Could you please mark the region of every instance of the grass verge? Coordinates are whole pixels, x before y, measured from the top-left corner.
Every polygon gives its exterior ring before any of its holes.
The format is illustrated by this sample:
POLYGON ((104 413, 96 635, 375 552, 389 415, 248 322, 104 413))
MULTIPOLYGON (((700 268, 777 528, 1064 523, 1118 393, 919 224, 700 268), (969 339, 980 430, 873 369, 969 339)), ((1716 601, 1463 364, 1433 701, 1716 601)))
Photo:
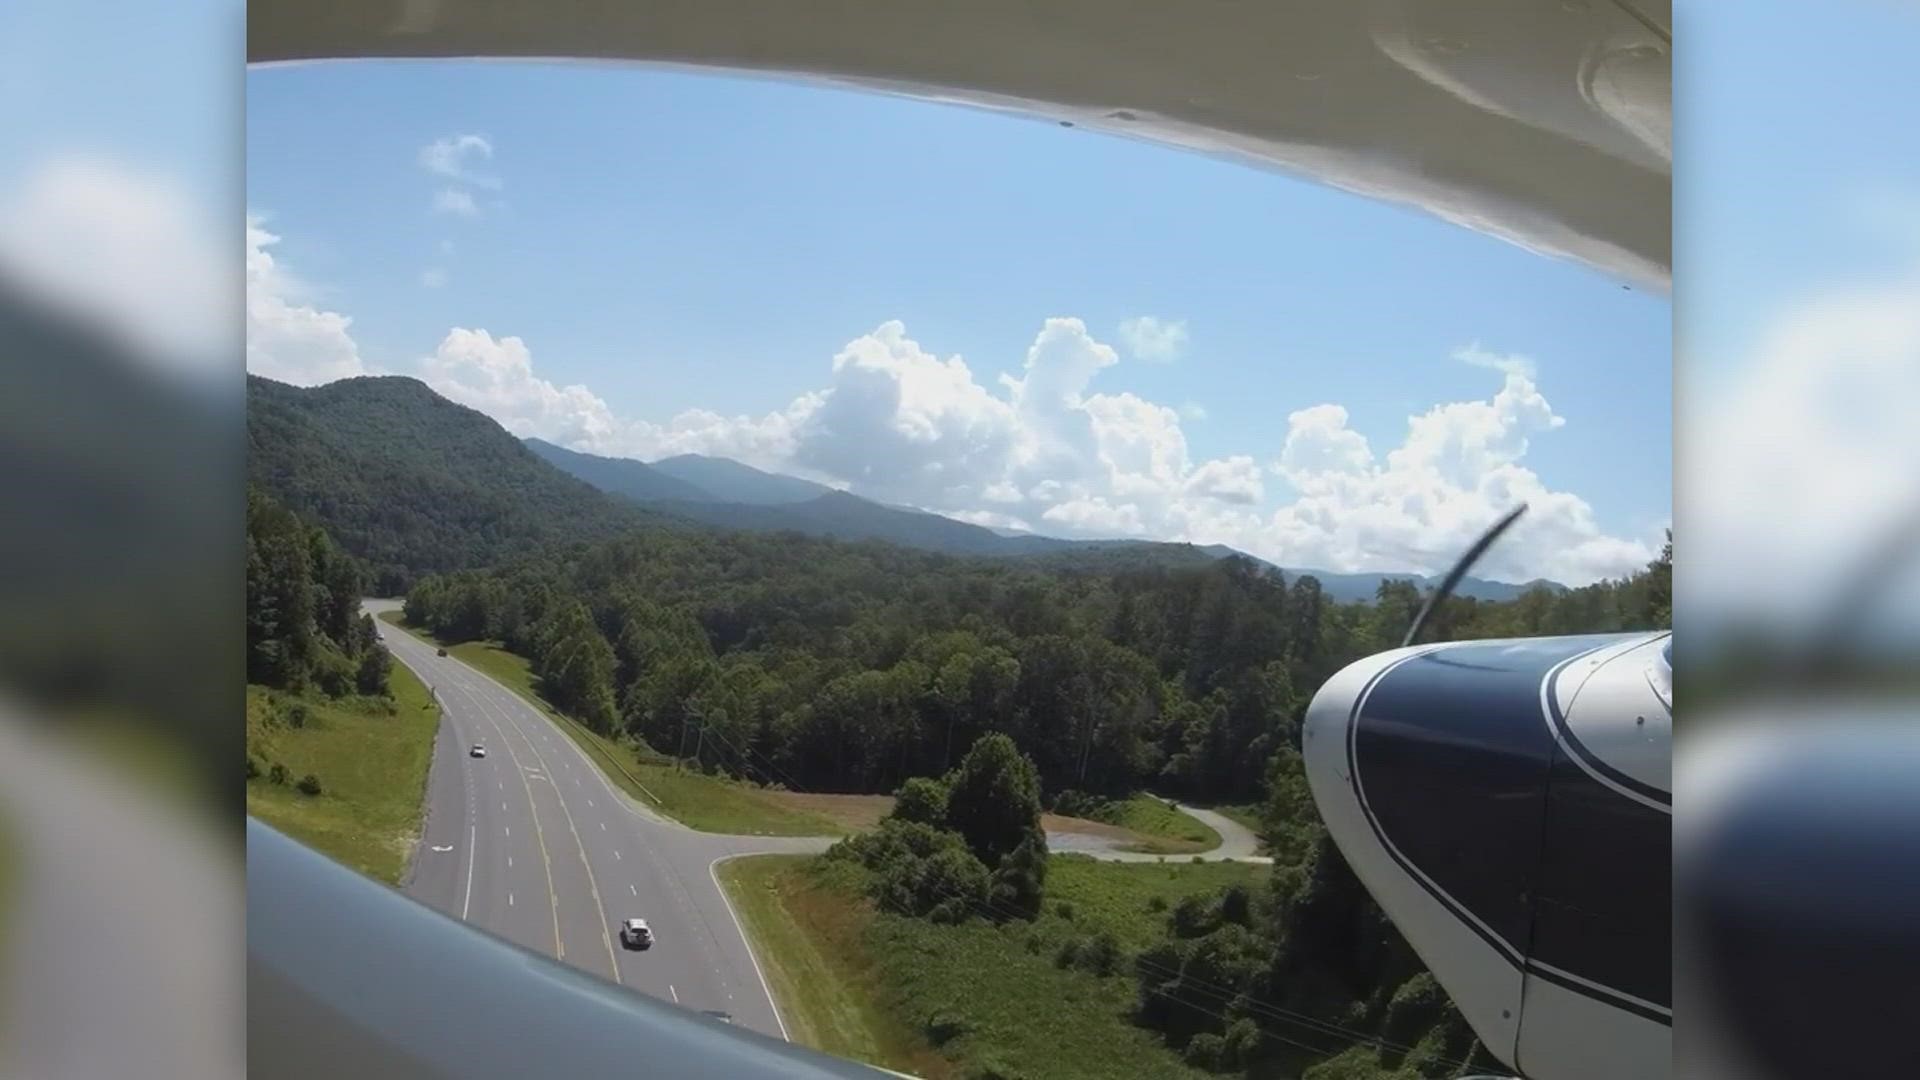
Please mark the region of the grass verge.
MULTIPOLYGON (((548 718, 577 743, 612 782, 634 798, 700 831, 750 835, 844 835, 848 830, 829 817, 781 805, 776 793, 767 793, 738 782, 684 770, 670 762, 650 756, 634 744, 600 735, 553 708, 537 690, 538 680, 527 659, 491 642, 470 641, 445 646, 449 654, 512 690, 548 718)), ((383 612, 380 617, 430 642, 440 644, 431 634, 405 625, 397 612, 383 612)))
POLYGON ((1146 837, 1141 843, 1127 846, 1124 850, 1166 854, 1199 853, 1221 846, 1221 838, 1216 830, 1195 818, 1144 792, 1112 804, 1100 819, 1146 837))
POLYGON ((1113 864, 1078 856, 1055 856, 1050 863, 1045 910, 1037 921, 995 925, 978 919, 953 927, 874 911, 863 892, 864 870, 854 864, 816 857, 768 856, 723 863, 722 878, 742 915, 793 1035, 810 1046, 923 1076, 980 1075, 1104 1078, 1116 1075, 1183 1079, 1210 1076, 1186 1065, 1152 1033, 1129 1022, 1137 993, 1128 955, 1161 939, 1168 910, 1188 895, 1255 880, 1258 867, 1233 864, 1113 864), (1123 954, 1108 975, 1055 963, 1067 942, 1083 942, 1105 931, 1117 937, 1123 954))
POLYGON ((862 944, 873 914, 867 905, 846 903, 842 893, 819 885, 803 868, 812 861, 810 856, 767 855, 733 859, 719 865, 717 875, 748 932, 793 1040, 814 1049, 922 1077, 945 1077, 953 1072, 952 1064, 935 1054, 924 1038, 880 1007, 883 974, 862 944))
POLYGON ((419 836, 427 778, 439 716, 425 688, 409 670, 396 663, 390 677, 393 699, 355 698, 337 700, 290 694, 256 686, 247 687, 247 752, 261 773, 246 782, 247 812, 336 860, 391 885, 400 882, 419 836), (302 794, 295 785, 310 773, 321 783, 320 795, 302 794), (277 784, 271 779, 273 764, 285 766, 286 782, 277 784))

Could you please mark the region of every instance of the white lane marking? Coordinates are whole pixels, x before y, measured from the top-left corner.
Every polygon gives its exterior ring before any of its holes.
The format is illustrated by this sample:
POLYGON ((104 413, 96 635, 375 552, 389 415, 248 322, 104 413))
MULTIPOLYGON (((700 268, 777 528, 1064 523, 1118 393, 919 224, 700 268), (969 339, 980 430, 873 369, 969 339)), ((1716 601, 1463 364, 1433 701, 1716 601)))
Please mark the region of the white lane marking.
POLYGON ((613 853, 617 861, 622 859, 619 851, 616 849, 613 853))
POLYGON ((431 851, 436 852, 445 852, 453 850, 453 845, 431 845, 431 851))
POLYGON ((678 1000, 677 991, 671 983, 669 987, 672 999, 675 1004, 678 1004, 678 1000))
POLYGON ((590 808, 594 806, 593 802, 590 798, 587 800, 590 808))
POLYGON ((604 822, 601 822, 600 825, 601 831, 606 831, 606 827, 604 822))
POLYGON ((510 826, 503 825, 503 829, 507 837, 510 837, 510 826))
POLYGON ((503 799, 502 804, 502 809, 503 813, 507 811, 507 804, 503 799))
POLYGON ((513 863, 512 862, 512 856, 509 855, 507 858, 508 862, 508 867, 512 868, 513 863))
POLYGON ((709 875, 717 892, 721 897, 747 950, 768 1002, 779 1026, 783 1040, 791 1041, 779 1009, 755 954, 751 940, 746 933, 726 891, 717 879, 717 867, 719 863, 735 856, 728 855, 714 859, 709 865, 709 875))
POLYGON ((463 899, 462 920, 466 920, 470 903, 475 857, 475 843, 477 839, 477 826, 470 824, 470 843, 468 851, 468 868, 465 895, 463 899))
POLYGON ((635 896, 637 896, 637 887, 630 883, 630 893, 635 896))
POLYGON ((509 895, 509 905, 514 907, 514 895, 510 890, 509 895))

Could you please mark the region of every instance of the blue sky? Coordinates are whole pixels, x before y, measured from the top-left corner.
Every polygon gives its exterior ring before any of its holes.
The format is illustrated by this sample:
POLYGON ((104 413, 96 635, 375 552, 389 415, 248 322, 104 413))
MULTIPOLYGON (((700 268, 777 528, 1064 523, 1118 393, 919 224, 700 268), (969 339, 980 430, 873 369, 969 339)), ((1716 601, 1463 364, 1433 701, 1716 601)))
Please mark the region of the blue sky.
MULTIPOLYGON (((454 326, 521 338, 539 380, 588 388, 615 417, 663 424, 687 408, 761 417, 829 384, 833 357, 848 343, 895 319, 927 354, 963 357, 981 386, 1019 372, 1046 318, 1071 315, 1121 356, 1085 388, 1186 410, 1180 428, 1192 464, 1244 454, 1263 466, 1281 453, 1291 412, 1331 402, 1380 457, 1407 437, 1408 417, 1447 403, 1492 400, 1504 376, 1451 358, 1466 345, 1531 359, 1538 392, 1565 423, 1532 437, 1522 461, 1548 489, 1585 499, 1602 534, 1643 541, 1671 514, 1671 303, 1574 264, 1552 261, 1413 212, 1240 165, 1025 118, 776 81, 584 65, 404 63, 272 68, 248 73, 248 208, 276 238, 271 257, 303 286, 302 302, 349 315, 358 356, 371 369, 413 374, 454 326), (1117 327, 1138 315, 1185 324, 1185 345, 1169 363, 1130 356, 1117 327), (466 182, 423 168, 422 147, 466 134, 483 137, 490 151, 463 154, 466 182), (474 200, 473 215, 433 211, 437 193, 451 188, 474 200)), ((1268 477, 1263 508, 1287 502, 1287 486, 1268 477)))

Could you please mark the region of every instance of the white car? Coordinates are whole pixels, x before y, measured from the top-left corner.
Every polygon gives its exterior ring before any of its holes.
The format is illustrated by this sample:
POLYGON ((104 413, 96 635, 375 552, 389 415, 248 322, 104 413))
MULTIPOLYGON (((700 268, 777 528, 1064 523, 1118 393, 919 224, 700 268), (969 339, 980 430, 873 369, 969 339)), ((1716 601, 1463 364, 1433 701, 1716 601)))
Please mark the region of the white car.
POLYGON ((485 758, 487 754, 486 748, 480 744, 475 744, 471 746, 469 753, 472 758, 485 758))
POLYGON ((619 934, 622 945, 628 948, 644 950, 650 948, 654 941, 653 933, 644 919, 633 918, 624 920, 620 927, 619 934))

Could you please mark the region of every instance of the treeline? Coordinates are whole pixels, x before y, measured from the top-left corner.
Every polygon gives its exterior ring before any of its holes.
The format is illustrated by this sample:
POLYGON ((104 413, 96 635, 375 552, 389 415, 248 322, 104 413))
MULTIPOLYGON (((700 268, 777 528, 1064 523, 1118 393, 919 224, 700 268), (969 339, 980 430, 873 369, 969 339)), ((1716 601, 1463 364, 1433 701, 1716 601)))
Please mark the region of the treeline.
POLYGON ((267 496, 249 488, 246 521, 246 670, 249 683, 297 692, 313 689, 332 697, 388 694, 391 657, 380 643, 371 618, 359 612, 367 576, 358 561, 337 547, 322 529, 302 523, 299 517, 267 496))
MULTIPOLYGON (((1298 724, 1314 689, 1347 662, 1397 644, 1425 598, 1410 583, 1387 582, 1372 605, 1333 603, 1310 575, 1292 581, 1245 559, 1088 572, 781 535, 701 533, 659 529, 495 570, 427 577, 407 595, 406 616, 446 640, 495 639, 530 659, 553 700, 602 732, 625 732, 657 749, 745 779, 825 791, 886 792, 914 776, 942 776, 983 733, 1002 732, 1035 763, 1047 797, 1071 790, 1118 797, 1147 786, 1221 802, 1262 798, 1269 760, 1297 741, 1298 724)), ((1670 553, 1633 578, 1565 592, 1542 589, 1506 603, 1453 599, 1436 615, 1430 637, 1475 637, 1653 628, 1669 618, 1658 597, 1670 587, 1670 553)))

